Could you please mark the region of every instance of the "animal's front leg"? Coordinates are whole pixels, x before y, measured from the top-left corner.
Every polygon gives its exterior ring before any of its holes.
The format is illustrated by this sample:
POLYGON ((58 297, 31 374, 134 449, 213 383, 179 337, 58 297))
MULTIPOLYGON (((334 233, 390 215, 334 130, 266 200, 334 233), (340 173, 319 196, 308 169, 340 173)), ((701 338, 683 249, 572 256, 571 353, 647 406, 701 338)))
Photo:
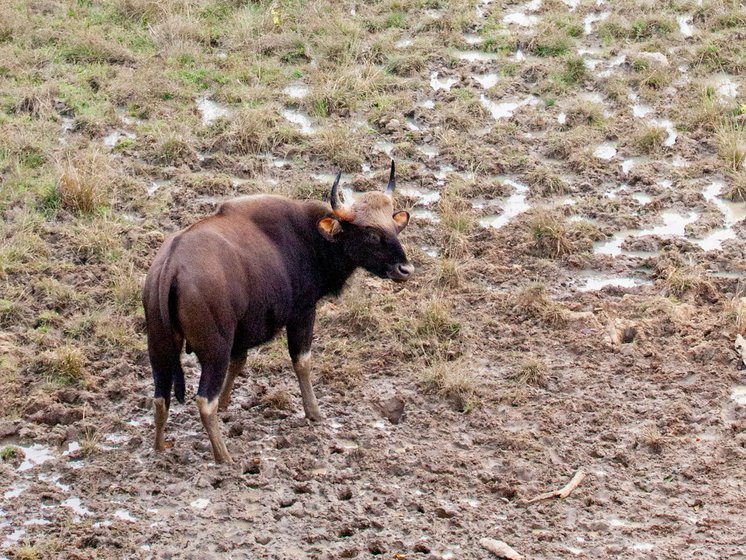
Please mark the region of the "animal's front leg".
POLYGON ((311 369, 310 350, 315 319, 315 308, 302 314, 287 325, 288 347, 294 370, 298 379, 306 418, 312 421, 319 421, 323 419, 320 412, 311 381, 311 369))

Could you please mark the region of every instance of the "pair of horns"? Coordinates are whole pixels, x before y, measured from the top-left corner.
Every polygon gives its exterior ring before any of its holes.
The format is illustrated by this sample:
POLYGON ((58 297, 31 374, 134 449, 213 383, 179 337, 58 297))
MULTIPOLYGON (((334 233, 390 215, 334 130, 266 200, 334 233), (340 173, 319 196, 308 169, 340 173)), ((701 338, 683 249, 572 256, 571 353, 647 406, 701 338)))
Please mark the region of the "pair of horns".
MULTIPOLYGON (((339 197, 338 187, 341 176, 341 172, 339 172, 336 177, 331 189, 330 198, 330 203, 334 213, 343 219, 349 219, 350 211, 345 208, 339 197)), ((389 181, 384 193, 392 199, 396 185, 395 174, 395 161, 391 160, 390 175, 389 181)))

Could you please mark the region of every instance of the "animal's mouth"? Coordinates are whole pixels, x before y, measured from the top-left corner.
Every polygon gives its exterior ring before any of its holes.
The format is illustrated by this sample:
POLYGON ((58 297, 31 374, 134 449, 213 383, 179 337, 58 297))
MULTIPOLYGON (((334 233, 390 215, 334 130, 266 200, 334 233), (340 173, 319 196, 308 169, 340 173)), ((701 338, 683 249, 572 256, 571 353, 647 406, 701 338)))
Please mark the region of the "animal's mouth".
POLYGON ((404 282, 408 280, 414 272, 415 269, 413 265, 409 263, 398 263, 389 269, 387 274, 388 278, 396 282, 404 282))

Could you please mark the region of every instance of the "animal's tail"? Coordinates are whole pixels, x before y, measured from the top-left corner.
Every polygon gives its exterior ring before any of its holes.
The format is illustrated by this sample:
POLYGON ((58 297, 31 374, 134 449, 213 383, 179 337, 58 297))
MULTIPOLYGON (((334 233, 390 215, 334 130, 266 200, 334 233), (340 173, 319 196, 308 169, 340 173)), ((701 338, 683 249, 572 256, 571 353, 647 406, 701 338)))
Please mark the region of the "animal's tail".
POLYGON ((144 303, 148 335, 148 347, 155 387, 155 398, 164 398, 168 406, 172 391, 178 402, 183 403, 185 398, 185 382, 180 360, 180 356, 183 343, 183 336, 178 327, 177 306, 176 276, 170 273, 168 266, 163 266, 157 274, 147 280, 144 295, 144 303))

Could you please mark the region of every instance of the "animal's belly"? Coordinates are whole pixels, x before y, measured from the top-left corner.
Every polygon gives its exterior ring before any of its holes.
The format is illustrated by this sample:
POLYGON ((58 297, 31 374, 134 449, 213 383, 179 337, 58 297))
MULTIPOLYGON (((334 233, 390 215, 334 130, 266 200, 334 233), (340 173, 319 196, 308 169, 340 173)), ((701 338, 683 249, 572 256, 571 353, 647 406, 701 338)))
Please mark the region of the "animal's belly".
POLYGON ((237 355, 244 353, 251 348, 267 342, 274 338, 285 325, 287 321, 285 314, 276 309, 263 309, 250 312, 238 323, 234 339, 232 354, 237 355))

